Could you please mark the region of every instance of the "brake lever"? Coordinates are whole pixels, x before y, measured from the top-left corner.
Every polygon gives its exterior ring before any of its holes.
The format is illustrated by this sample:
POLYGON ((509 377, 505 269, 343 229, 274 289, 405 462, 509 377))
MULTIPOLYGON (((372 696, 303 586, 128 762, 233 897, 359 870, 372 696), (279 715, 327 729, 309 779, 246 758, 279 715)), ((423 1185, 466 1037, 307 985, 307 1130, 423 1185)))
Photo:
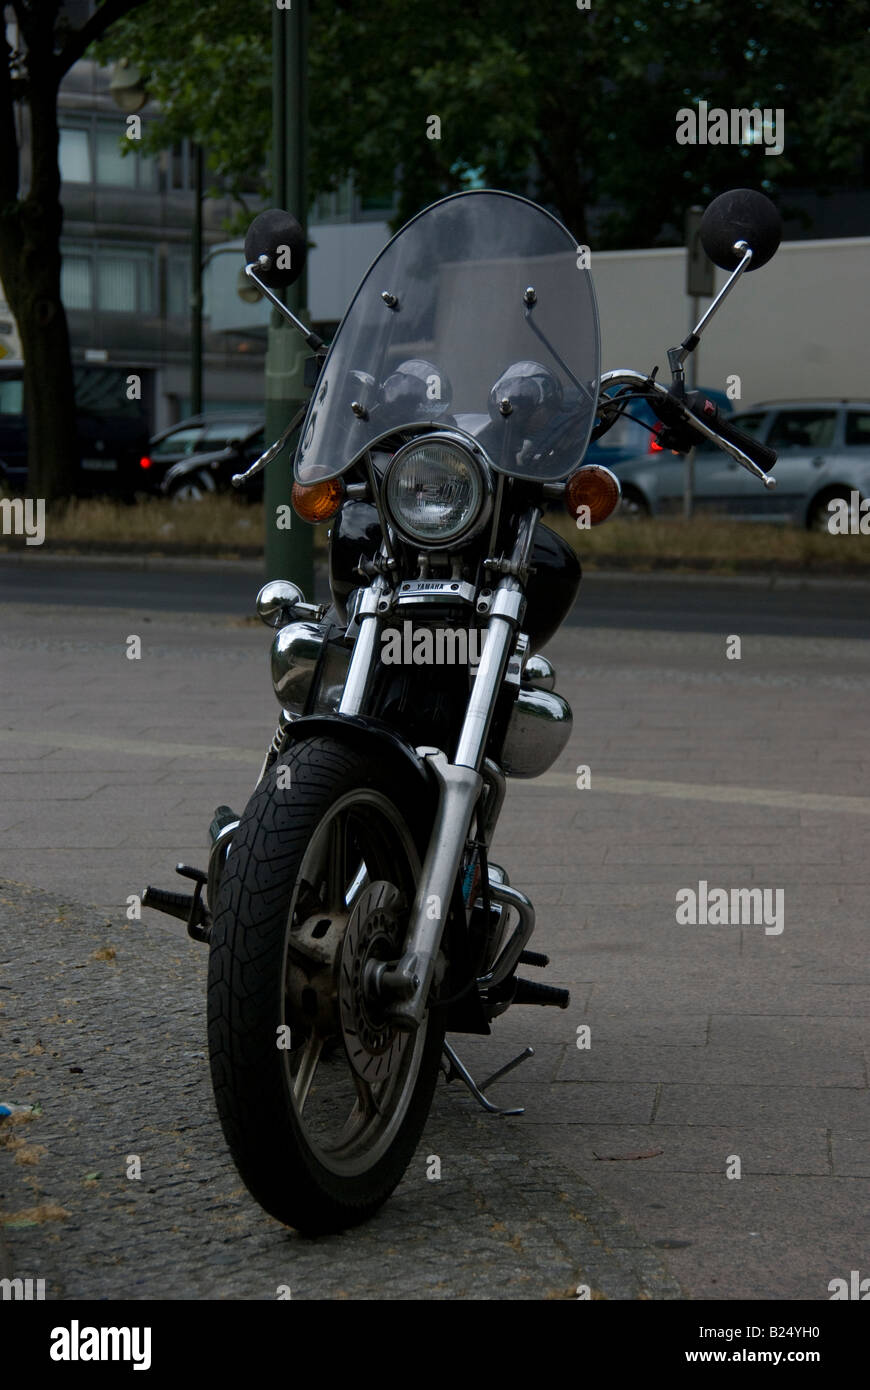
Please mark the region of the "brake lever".
POLYGON ((239 488, 251 478, 264 469, 274 459, 284 446, 292 433, 302 421, 307 410, 307 405, 303 405, 292 418, 279 438, 261 454, 245 472, 232 475, 231 480, 233 487, 239 488))
POLYGON ((743 452, 739 447, 722 438, 717 432, 709 427, 686 407, 679 403, 684 412, 686 421, 693 430, 709 439, 721 450, 727 453, 746 469, 761 481, 767 490, 772 490, 776 488, 777 482, 776 478, 766 472, 743 452))

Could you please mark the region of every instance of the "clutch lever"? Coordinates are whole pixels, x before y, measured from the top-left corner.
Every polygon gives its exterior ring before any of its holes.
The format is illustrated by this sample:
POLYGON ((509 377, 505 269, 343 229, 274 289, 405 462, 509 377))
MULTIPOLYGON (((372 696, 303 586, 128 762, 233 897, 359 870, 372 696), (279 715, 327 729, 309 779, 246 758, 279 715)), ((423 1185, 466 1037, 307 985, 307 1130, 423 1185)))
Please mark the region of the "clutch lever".
POLYGON ((234 487, 240 487, 251 478, 261 471, 274 459, 284 446, 292 433, 302 421, 307 410, 307 404, 300 407, 278 439, 271 445, 255 460, 245 472, 232 475, 231 482, 234 487))

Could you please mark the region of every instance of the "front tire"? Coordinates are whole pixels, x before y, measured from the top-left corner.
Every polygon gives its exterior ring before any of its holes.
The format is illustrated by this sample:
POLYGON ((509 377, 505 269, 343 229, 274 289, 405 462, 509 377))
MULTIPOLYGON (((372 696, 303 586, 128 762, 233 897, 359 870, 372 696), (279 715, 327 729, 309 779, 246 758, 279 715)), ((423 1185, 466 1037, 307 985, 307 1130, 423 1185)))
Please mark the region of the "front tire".
POLYGON ((417 786, 400 785, 380 761, 322 736, 292 746, 257 787, 235 833, 215 906, 209 962, 208 1036, 215 1099, 225 1137, 243 1181, 260 1205, 277 1219, 310 1235, 339 1230, 364 1220, 383 1204, 403 1176, 424 1128, 438 1074, 444 1031, 442 1014, 429 1012, 416 1034, 397 1034, 357 986, 369 959, 396 958, 401 949, 430 826, 417 786))

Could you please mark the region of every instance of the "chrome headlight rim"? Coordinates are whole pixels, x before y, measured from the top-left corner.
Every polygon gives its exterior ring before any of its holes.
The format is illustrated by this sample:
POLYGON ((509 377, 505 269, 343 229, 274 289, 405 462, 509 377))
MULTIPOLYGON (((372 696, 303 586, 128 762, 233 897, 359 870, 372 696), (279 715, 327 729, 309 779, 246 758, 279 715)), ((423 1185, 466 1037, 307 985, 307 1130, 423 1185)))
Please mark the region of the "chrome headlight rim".
POLYGON ((389 523, 404 541, 424 550, 450 550, 471 540, 486 526, 492 515, 494 490, 491 460, 473 438, 455 430, 439 429, 419 435, 403 444, 391 458, 382 478, 382 498, 389 523), (475 475, 480 486, 480 499, 477 509, 469 515, 464 525, 446 540, 416 536, 395 513, 389 503, 389 481, 411 452, 428 443, 451 444, 461 454, 475 475))

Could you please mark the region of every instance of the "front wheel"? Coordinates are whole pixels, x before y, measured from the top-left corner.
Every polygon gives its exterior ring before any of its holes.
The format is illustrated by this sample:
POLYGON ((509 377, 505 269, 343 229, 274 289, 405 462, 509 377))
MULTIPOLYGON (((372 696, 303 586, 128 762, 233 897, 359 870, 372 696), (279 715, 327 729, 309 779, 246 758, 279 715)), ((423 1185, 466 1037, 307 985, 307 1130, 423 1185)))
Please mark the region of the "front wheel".
POLYGON ((386 1200, 405 1172, 425 1125, 438 1073, 444 1030, 440 1015, 427 1014, 417 1033, 398 1032, 383 1017, 365 985, 368 964, 400 956, 429 828, 417 786, 401 785, 374 756, 358 753, 331 739, 319 737, 294 745, 257 787, 232 841, 215 907, 209 960, 208 1027, 212 1080, 223 1130, 240 1175, 260 1206, 281 1221, 310 1235, 343 1229, 367 1218, 386 1200))

